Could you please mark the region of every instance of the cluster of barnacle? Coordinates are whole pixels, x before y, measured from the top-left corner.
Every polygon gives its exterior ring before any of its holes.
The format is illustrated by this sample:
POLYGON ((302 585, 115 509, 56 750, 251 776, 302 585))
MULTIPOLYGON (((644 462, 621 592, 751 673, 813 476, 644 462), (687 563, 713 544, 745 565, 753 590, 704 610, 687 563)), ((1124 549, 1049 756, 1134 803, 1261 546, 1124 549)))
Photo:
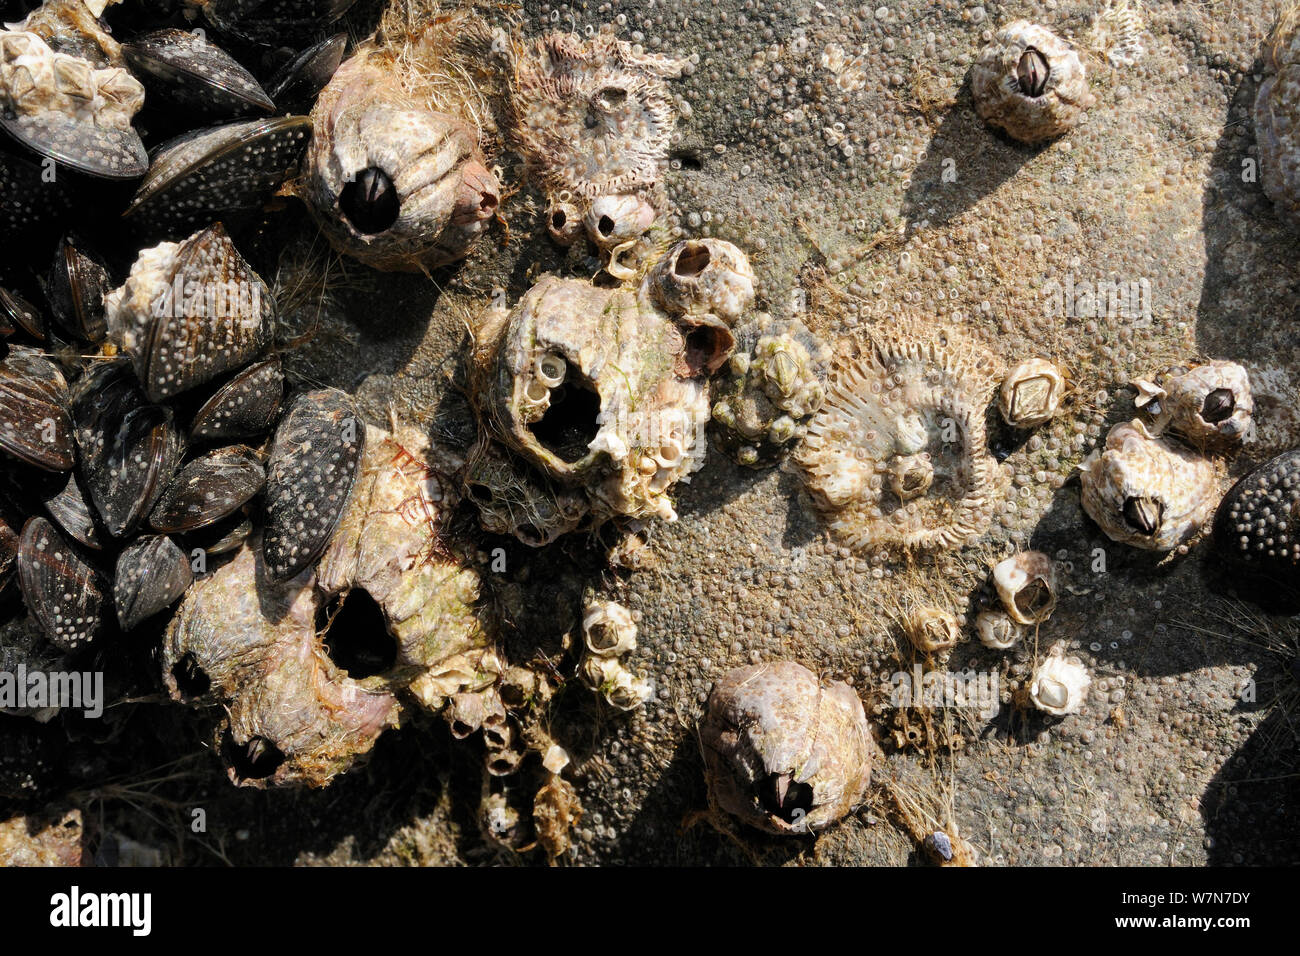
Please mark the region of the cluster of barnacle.
POLYGON ((630 672, 620 659, 636 648, 636 627, 628 608, 615 602, 592 600, 585 607, 581 623, 583 654, 578 673, 583 683, 592 691, 600 694, 607 703, 620 710, 631 710, 641 705, 653 691, 649 683, 630 672))

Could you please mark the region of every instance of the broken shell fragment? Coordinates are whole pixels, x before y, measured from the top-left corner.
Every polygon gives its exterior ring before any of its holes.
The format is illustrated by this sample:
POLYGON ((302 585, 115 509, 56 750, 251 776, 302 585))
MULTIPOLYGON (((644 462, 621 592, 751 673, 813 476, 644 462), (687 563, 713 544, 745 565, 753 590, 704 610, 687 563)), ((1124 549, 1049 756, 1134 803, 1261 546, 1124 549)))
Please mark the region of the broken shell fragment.
POLYGON ((1112 540, 1151 550, 1168 551, 1193 537, 1219 502, 1219 469, 1214 462, 1159 437, 1153 437, 1141 421, 1118 424, 1111 429, 1103 446, 1094 449, 1080 465, 1082 507, 1112 540))
POLYGON ((1085 666, 1077 658, 1064 656, 1064 647, 1059 644, 1053 647, 1047 656, 1034 672, 1029 688, 1029 697, 1038 709, 1055 716, 1063 716, 1080 711, 1086 701, 1091 678, 1085 666))
POLYGON ((1000 29, 971 69, 971 88, 976 110, 982 119, 1022 142, 1037 143, 1060 135, 1079 123, 1085 113, 1097 100, 1089 90, 1084 65, 1071 45, 1045 27, 1026 20, 1018 20, 1000 29))
POLYGON ((860 699, 848 685, 837 682, 823 685, 811 671, 794 662, 781 661, 738 668, 727 673, 712 688, 699 730, 711 806, 763 831, 780 835, 816 833, 839 820, 864 801, 876 748, 860 699))
POLYGON ((993 570, 994 584, 1005 609, 1011 618, 1021 624, 1037 624, 1047 620, 1056 606, 1056 573, 1052 560, 1043 552, 1031 551, 1018 553, 998 563, 993 570))
POLYGON ((1020 362, 1012 368, 1003 381, 999 393, 999 410, 1006 423, 1017 428, 1031 428, 1045 423, 1057 414, 1064 392, 1065 380, 1055 365, 1045 359, 1035 358, 1020 362))
POLYGON ((960 640, 961 630, 956 615, 938 608, 924 607, 914 610, 908 614, 904 622, 904 630, 909 640, 918 652, 927 655, 941 655, 952 650, 960 640))
POLYGON ((1003 650, 1011 648, 1021 638, 1021 627, 1008 615, 1000 611, 986 611, 979 612, 976 618, 976 633, 982 645, 990 649, 1003 650))

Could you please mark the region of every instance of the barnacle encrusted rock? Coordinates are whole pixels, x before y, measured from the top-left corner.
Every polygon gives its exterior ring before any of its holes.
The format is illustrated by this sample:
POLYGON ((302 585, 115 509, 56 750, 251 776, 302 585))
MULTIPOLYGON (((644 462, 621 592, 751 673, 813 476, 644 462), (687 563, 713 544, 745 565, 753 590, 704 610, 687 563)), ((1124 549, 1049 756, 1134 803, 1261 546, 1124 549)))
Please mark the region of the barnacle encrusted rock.
POLYGON ((1272 200, 1278 216, 1293 228, 1300 229, 1300 28, 1300 7, 1292 5, 1283 12, 1264 48, 1263 59, 1264 78, 1258 89, 1254 105, 1255 138, 1259 148, 1261 185, 1265 194, 1272 200))
POLYGON ((603 32, 585 40, 573 34, 553 33, 535 40, 515 56, 511 88, 512 136, 527 165, 529 174, 552 203, 547 218, 549 230, 562 242, 574 239, 575 219, 583 222, 592 241, 607 248, 645 231, 663 206, 662 177, 666 170, 669 144, 676 118, 665 80, 680 75, 685 62, 662 55, 638 52, 628 43, 603 32))
POLYGON ((1081 503, 1086 512, 1112 540, 1150 550, 1169 551, 1194 536, 1219 502, 1219 468, 1215 461, 1201 456, 1183 446, 1153 435, 1140 420, 1115 425, 1108 434, 1105 443, 1093 450, 1080 465, 1081 503))
POLYGON ((724 674, 712 688, 699 732, 711 807, 759 829, 779 835, 816 833, 839 820, 865 800, 873 760, 878 752, 860 700, 846 683, 821 683, 810 670, 789 660, 740 667, 724 674))
POLYGON ((557 484, 489 439, 484 436, 470 450, 463 476, 464 493, 477 507, 481 527, 489 533, 514 536, 523 543, 532 547, 544 546, 557 538, 582 526, 590 511, 587 498, 580 491, 557 484))
POLYGON ((1084 65, 1071 45, 1045 27, 1026 20, 1017 20, 1000 29, 971 69, 971 87, 976 109, 982 119, 1024 142, 1035 143, 1059 136, 1078 123, 1086 110, 1096 102, 1089 90, 1084 65))
POLYGON ((764 313, 735 329, 736 348, 718 381, 712 412, 716 436, 722 448, 742 465, 757 467, 772 464, 802 439, 808 420, 822 405, 831 356, 828 348, 797 319, 779 321, 764 313))
POLYGON ((844 341, 838 350, 824 404, 807 425, 807 434, 796 455, 816 507, 823 512, 834 535, 850 547, 899 546, 909 549, 939 549, 956 547, 985 531, 1004 483, 996 462, 987 450, 985 414, 1000 375, 993 354, 955 330, 902 323, 873 330, 864 342, 844 341))
POLYGON ((478 134, 465 119, 436 110, 397 81, 380 52, 366 46, 341 66, 318 98, 312 113, 313 137, 307 153, 300 192, 312 214, 335 248, 373 267, 393 271, 425 271, 466 256, 473 241, 495 216, 500 197, 498 184, 478 146, 478 134))
POLYGON ((144 87, 124 69, 114 66, 98 69, 88 60, 53 50, 36 32, 0 30, 0 125, 34 150, 72 168, 108 178, 130 178, 141 175, 149 165, 144 145, 130 123, 144 103, 144 87))
POLYGON ((1292 449, 1257 467, 1234 485, 1224 497, 1215 517, 1214 534, 1216 545, 1222 553, 1268 576, 1289 584, 1300 584, 1300 451, 1292 449))
POLYGON ((1152 431, 1158 434, 1169 431, 1200 452, 1221 452, 1239 445, 1252 431, 1254 403, 1248 374, 1240 364, 1216 360, 1168 377, 1161 385, 1143 380, 1135 382, 1138 392, 1137 405, 1149 417, 1152 431))
POLYGON ((228 713, 218 732, 220 753, 234 783, 250 786, 297 784, 323 786, 369 751, 382 730, 398 724, 406 702, 440 710, 454 694, 483 692, 501 669, 476 616, 477 576, 447 555, 440 545, 440 517, 452 503, 422 457, 426 449, 415 432, 398 437, 370 428, 359 478, 348 508, 320 564, 282 582, 265 567, 259 538, 252 537, 230 561, 191 587, 169 627, 163 645, 163 678, 172 697, 183 702, 222 705, 228 713))

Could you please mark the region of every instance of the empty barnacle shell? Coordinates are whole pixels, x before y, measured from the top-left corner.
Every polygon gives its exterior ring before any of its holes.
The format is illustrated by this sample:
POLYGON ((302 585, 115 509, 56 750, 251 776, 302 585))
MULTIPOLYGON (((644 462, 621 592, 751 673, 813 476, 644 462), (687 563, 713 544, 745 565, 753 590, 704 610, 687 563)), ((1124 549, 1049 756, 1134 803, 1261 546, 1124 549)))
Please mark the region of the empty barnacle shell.
POLYGON ((850 342, 842 343, 822 407, 812 416, 796 456, 816 506, 826 514, 831 531, 852 549, 884 544, 918 549, 953 548, 986 529, 1003 483, 997 464, 987 449, 985 413, 998 379, 994 355, 953 329, 933 330, 921 324, 907 324, 874 331, 853 356, 850 342), (890 475, 909 463, 917 474, 895 482, 890 475), (921 462, 927 462, 934 476, 926 485, 921 462))
POLYGON ((631 194, 599 196, 591 204, 583 220, 584 229, 592 242, 604 249, 610 249, 637 237, 650 228, 657 214, 653 206, 641 197, 631 194))
POLYGON ((249 113, 271 113, 276 106, 254 77, 227 53, 198 34, 177 29, 166 28, 143 35, 122 46, 123 55, 136 74, 143 77, 149 94, 191 112, 220 117, 234 117, 249 113))
POLYGON ((0 126, 30 149, 72 169, 102 178, 129 179, 142 175, 149 164, 145 148, 130 122, 145 100, 143 87, 125 70, 114 66, 99 70, 87 60, 53 50, 41 37, 32 32, 0 30, 0 126))
POLYGON ((52 644, 62 650, 75 651, 92 642, 100 632, 108 598, 103 578, 91 563, 84 559, 73 544, 45 518, 37 516, 28 519, 23 527, 16 560, 19 581, 25 604, 52 644))
POLYGON ((297 165, 311 131, 311 120, 305 116, 282 116, 264 119, 245 120, 187 133, 159 147, 153 154, 146 174, 124 214, 149 232, 179 237, 219 219, 261 208, 297 165))
POLYGON ((619 657, 635 648, 637 628, 628 609, 622 605, 614 602, 599 600, 590 603, 585 609, 582 624, 584 644, 590 653, 605 657, 619 657))
POLYGON ((1214 539, 1220 552, 1265 576, 1274 578, 1288 584, 1300 584, 1300 489, 1300 449, 1284 453, 1259 466, 1237 482, 1224 497, 1215 516, 1214 539))
POLYGON ((106 305, 110 338, 131 358, 138 378, 151 400, 159 401, 206 383, 246 364, 268 345, 274 330, 275 308, 271 293, 237 250, 219 222, 178 243, 166 242, 140 252, 124 285, 107 296, 106 305))
POLYGON ((410 95, 363 50, 344 63, 321 93, 312 114, 313 135, 299 192, 320 227, 335 248, 373 267, 386 270, 426 271, 463 257, 494 216, 500 199, 498 181, 487 169, 473 129, 455 117, 428 109, 410 95))
POLYGON ((1251 431, 1254 403, 1248 375, 1244 368, 1236 363, 1216 360, 1169 377, 1160 386, 1144 381, 1138 381, 1139 395, 1136 403, 1150 416, 1153 431, 1173 433, 1198 450, 1221 451, 1241 443, 1251 431))
POLYGON ((761 830, 781 835, 815 833, 840 819, 865 800, 876 747, 860 700, 847 684, 836 682, 823 685, 809 669, 788 660, 735 668, 718 680, 710 693, 699 732, 711 806, 761 830))
POLYGON ((1091 678, 1085 666, 1076 657, 1065 658, 1063 646, 1057 643, 1034 671, 1029 688, 1029 698, 1037 708, 1055 716, 1062 716, 1078 712, 1084 705, 1091 682, 1091 678))
POLYGON ((104 300, 110 286, 107 268, 101 259, 82 245, 65 236, 56 248, 55 259, 45 285, 45 293, 55 320, 69 333, 92 344, 103 340, 106 334, 104 300))
POLYGON ((1058 411, 1065 389, 1065 379, 1055 365, 1045 359, 1034 358, 1020 362, 1009 371, 999 390, 999 412, 1008 424, 1018 428, 1034 427, 1049 421, 1058 411))
POLYGON ((216 523, 235 512, 261 490, 265 482, 265 473, 257 453, 244 446, 232 446, 211 451, 185 464, 166 486, 150 514, 149 523, 154 529, 164 532, 187 532, 216 523))
POLYGON ((562 201, 552 201, 546 213, 547 229, 552 238, 562 246, 569 246, 583 235, 584 227, 582 215, 574 203, 562 201))
POLYGON ((998 563, 993 569, 993 578, 996 590, 1008 615, 1020 624, 1037 624, 1046 620, 1055 608, 1057 591, 1055 567, 1050 557, 1042 552, 1030 551, 1018 553, 998 563))
POLYGON ((990 649, 1005 650, 1011 648, 1021 638, 1021 628, 1009 615, 1001 611, 980 611, 976 618, 976 633, 982 645, 990 649))
POLYGON ((82 487, 82 480, 76 471, 70 471, 58 490, 44 499, 46 511, 59 527, 81 545, 93 550, 100 550, 102 546, 92 507, 82 487))
POLYGON ((943 654, 954 648, 960 639, 961 632, 958 620, 952 613, 938 608, 922 607, 909 612, 904 621, 904 632, 917 651, 927 655, 943 654))
POLYGON ((976 110, 982 119, 1022 142, 1037 143, 1060 135, 1079 123, 1084 113, 1097 100, 1089 90, 1084 65, 1072 46, 1044 26, 1025 20, 1018 20, 1000 29, 982 52, 971 70, 971 88, 976 110))
POLYGON ((75 451, 72 423, 67 409, 68 393, 67 383, 57 365, 30 348, 13 347, 0 362, 0 449, 25 463, 47 471, 66 471, 73 467, 75 451))
POLYGON ((491 534, 512 535, 529 547, 540 547, 579 527, 590 511, 588 501, 580 492, 555 484, 489 440, 479 440, 468 457, 463 482, 465 495, 478 508, 480 526, 491 534))
POLYGON ((1293 228, 1300 228, 1300 171, 1294 158, 1300 146, 1300 127, 1296 122, 1296 105, 1300 100, 1300 10, 1290 4, 1280 17, 1263 51, 1263 79, 1258 88, 1253 109, 1254 131, 1259 150, 1261 185, 1265 194, 1273 203, 1278 216, 1293 228))
POLYGON ((1162 438, 1152 436, 1142 421, 1117 424, 1111 429, 1103 446, 1097 448, 1080 464, 1081 502, 1086 512, 1111 539, 1150 550, 1168 551, 1190 539, 1200 528, 1219 502, 1219 469, 1216 463, 1162 438))
POLYGON ((674 367, 675 372, 684 377, 707 376, 714 374, 727 362, 735 348, 735 338, 726 322, 713 314, 693 313, 680 318, 678 324, 685 337, 685 348, 674 367))
POLYGON ((157 405, 145 405, 125 413, 115 433, 108 437, 105 454, 99 462, 85 467, 84 476, 91 499, 107 531, 116 539, 132 532, 149 513, 174 473, 182 454, 182 442, 175 428, 171 409, 157 405))
POLYGON ((726 241, 712 238, 683 240, 673 246, 645 280, 657 302, 672 316, 709 313, 718 316, 730 326, 752 305, 754 298, 754 273, 746 255, 736 246, 726 241))
POLYGON ((164 535, 142 536, 126 546, 118 556, 114 584, 114 603, 121 628, 127 632, 179 600, 194 579, 188 558, 170 538, 164 535))
POLYGON ((889 460, 887 470, 890 488, 900 501, 905 503, 924 495, 932 486, 934 478, 934 468, 928 452, 908 455, 897 455, 889 460))
POLYGON ((649 682, 635 676, 624 668, 620 667, 612 680, 602 687, 601 692, 606 703, 620 711, 632 711, 644 705, 653 695, 653 687, 649 682))
POLYGON ((284 389, 284 378, 279 357, 274 357, 251 365, 239 372, 209 398, 194 415, 190 431, 190 440, 206 442, 249 439, 262 435, 274 425, 279 411, 284 389))
POLYGON ((266 472, 266 495, 265 562, 274 577, 281 579, 293 577, 314 562, 326 548, 343 514, 355 484, 366 438, 366 427, 350 397, 337 389, 317 389, 297 395, 278 425, 271 447, 266 472))
POLYGON ((330 80, 342 61, 348 38, 347 33, 340 33, 323 40, 303 50, 286 63, 267 84, 267 93, 281 110, 295 111, 310 107, 319 92, 330 80))

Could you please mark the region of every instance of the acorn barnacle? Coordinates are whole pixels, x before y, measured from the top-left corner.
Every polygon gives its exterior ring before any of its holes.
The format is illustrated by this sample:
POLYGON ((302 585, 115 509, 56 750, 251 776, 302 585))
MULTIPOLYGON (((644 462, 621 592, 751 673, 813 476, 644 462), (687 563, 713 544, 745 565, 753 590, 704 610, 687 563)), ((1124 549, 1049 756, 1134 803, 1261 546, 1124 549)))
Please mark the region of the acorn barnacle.
POLYGON ((945 610, 929 607, 922 607, 914 610, 906 616, 903 625, 904 632, 915 649, 924 655, 943 655, 952 650, 960 639, 960 626, 955 615, 945 610))
POLYGON ((1043 26, 1024 20, 1018 20, 1000 29, 990 44, 982 51, 971 71, 971 87, 976 109, 982 119, 1022 142, 1035 143, 1059 136, 1078 123, 1086 110, 1096 102, 1089 90, 1084 65, 1071 45, 1043 26))
POLYGON ((1038 709, 1054 716, 1063 716, 1078 712, 1084 705, 1091 682, 1091 677, 1081 661, 1073 657, 1066 658, 1062 644, 1056 644, 1034 671, 1028 690, 1029 698, 1038 709))
POLYGON ((851 342, 842 343, 822 407, 813 415, 796 456, 816 506, 825 514, 833 534, 855 550, 880 545, 920 549, 952 548, 980 534, 989 524, 1003 481, 986 444, 985 415, 999 377, 994 355, 954 330, 905 325, 873 331, 854 356, 851 342))
POLYGON ((996 590, 1008 615, 1019 624, 1037 624, 1046 620, 1056 607, 1056 575, 1052 560, 1042 552, 1030 551, 1016 554, 998 563, 992 572, 996 590))
POLYGON ((1031 428, 1045 423, 1057 414, 1065 389, 1065 379, 1057 367, 1045 359, 1036 358, 1021 361, 1009 371, 999 390, 998 404, 1001 415, 1008 424, 1018 428, 1031 428))
POLYGON ((1023 628, 1005 612, 994 610, 984 610, 977 615, 975 624, 977 637, 983 646, 991 649, 1004 650, 1012 648, 1022 635, 1023 628))
POLYGON ((789 660, 740 667, 724 674, 713 686, 700 727, 700 742, 706 770, 710 806, 762 831, 782 835, 815 833, 838 821, 864 801, 877 749, 860 700, 847 683, 823 683, 808 669, 789 660))
POLYGON ((1218 549, 1229 556, 1268 575, 1292 584, 1300 583, 1300 450, 1292 450, 1278 456, 1255 469, 1236 483, 1224 497, 1215 518, 1214 535, 1218 549))
POLYGON ((1136 382, 1139 393, 1136 403, 1150 418, 1153 432, 1167 431, 1178 436, 1191 446, 1201 451, 1222 451, 1240 444, 1250 434, 1254 404, 1249 378, 1245 369, 1237 363, 1216 360, 1169 377, 1160 385, 1144 381, 1136 382))
POLYGON ((1263 81, 1259 86, 1254 105, 1255 137, 1259 147, 1261 185, 1280 217, 1293 228, 1300 228, 1300 168, 1294 160, 1300 147, 1300 127, 1297 123, 1297 106, 1300 102, 1300 24, 1300 7, 1289 6, 1281 16, 1264 49, 1263 81))
POLYGON ((1216 463, 1180 445, 1152 435, 1144 424, 1137 420, 1112 427, 1103 446, 1097 447, 1080 465, 1082 507, 1112 540, 1150 550, 1169 551, 1194 536, 1219 502, 1219 469, 1216 463))

